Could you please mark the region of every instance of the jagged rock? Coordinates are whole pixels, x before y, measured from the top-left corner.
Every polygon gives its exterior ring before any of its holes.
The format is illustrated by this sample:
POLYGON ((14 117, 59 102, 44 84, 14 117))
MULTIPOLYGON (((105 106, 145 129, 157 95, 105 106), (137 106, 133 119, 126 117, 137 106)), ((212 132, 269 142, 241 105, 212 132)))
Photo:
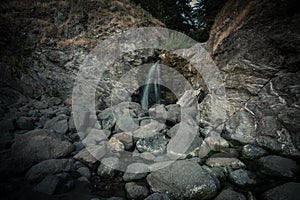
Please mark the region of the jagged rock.
POLYGON ((184 93, 177 102, 176 104, 179 104, 182 108, 189 107, 194 107, 198 105, 198 97, 197 97, 200 92, 200 88, 199 90, 188 90, 184 92, 184 93))
POLYGON ((166 133, 168 137, 172 138, 172 137, 176 135, 177 131, 178 131, 180 126, 182 125, 180 124, 185 122, 180 122, 182 123, 179 123, 175 125, 166 132, 168 133, 166 133))
POLYGON ((116 115, 113 109, 114 108, 107 108, 97 115, 97 116, 101 123, 101 127, 106 130, 111 130, 116 123, 117 120, 116 115))
POLYGON ((233 169, 238 169, 247 167, 245 165, 245 164, 238 159, 236 158, 216 157, 217 158, 208 158, 206 161, 206 165, 207 165, 211 167, 229 167, 233 169))
POLYGON ((20 117, 16 122, 17 128, 18 128, 22 130, 30 130, 34 129, 34 122, 32 118, 24 117, 20 117))
POLYGON ((202 168, 207 171, 210 175, 215 177, 219 180, 221 181, 225 181, 226 179, 226 175, 224 174, 224 170, 218 167, 213 167, 211 168, 205 165, 203 165, 202 168))
POLYGON ((235 191, 231 189, 226 189, 222 191, 214 200, 247 200, 247 198, 242 194, 235 191))
POLYGON ((226 131, 223 135, 224 138, 237 141, 244 144, 251 143, 255 142, 255 120, 254 116, 250 113, 244 110, 239 112, 234 115, 228 120, 226 124, 226 128, 227 132, 226 131))
POLYGON ((115 137, 111 137, 113 138, 109 138, 111 139, 109 140, 107 145, 109 149, 113 152, 117 152, 124 151, 125 149, 125 145, 119 140, 115 137))
POLYGON ((221 149, 229 147, 229 145, 227 141, 218 134, 216 133, 211 132, 211 133, 207 135, 207 136, 202 143, 200 147, 199 153, 199 157, 202 158, 206 156, 212 151, 218 151, 221 149))
POLYGON ((295 178, 299 170, 299 167, 296 162, 290 159, 278 156, 272 155, 264 157, 263 157, 257 160, 259 166, 259 170, 263 173, 267 175, 272 176, 286 178, 295 178))
POLYGON ((142 179, 146 177, 149 171, 149 166, 143 163, 133 163, 129 165, 128 165, 126 170, 123 176, 123 180, 126 181, 130 181, 142 179))
POLYGON ((231 180, 231 181, 239 186, 244 187, 254 185, 257 183, 254 177, 254 174, 246 170, 240 169, 230 172, 229 176, 229 180, 231 180))
POLYGON ((150 118, 162 123, 165 123, 167 117, 167 113, 164 105, 155 105, 150 108, 149 109, 149 114, 150 118))
POLYGON ((166 194, 154 193, 152 194, 143 200, 170 200, 170 199, 166 194))
POLYGON ((125 189, 127 193, 127 197, 130 199, 142 199, 148 196, 149 192, 149 191, 146 186, 138 185, 139 184, 132 182, 130 182, 125 184, 125 189))
MULTIPOLYGON (((189 151, 191 146, 195 140, 198 136, 198 126, 194 121, 190 120, 188 121, 181 122, 179 127, 176 133, 170 140, 167 146, 167 153, 171 155, 180 156, 184 155, 185 153, 189 153, 186 151, 189 151)), ((200 142, 198 145, 200 146, 200 142)), ((198 139, 201 140, 199 137, 198 139)))
POLYGON ((85 167, 81 167, 77 169, 77 171, 80 175, 81 173, 81 176, 88 178, 92 177, 91 176, 91 173, 89 169, 90 168, 85 167))
POLYGON ((281 199, 290 200, 295 200, 299 199, 299 197, 300 183, 290 182, 289 182, 269 190, 262 194, 262 198, 266 200, 277 200, 281 199))
POLYGON ((101 176, 107 178, 114 178, 117 174, 117 173, 120 168, 121 164, 119 159, 115 157, 111 157, 107 158, 103 158, 99 167, 98 168, 97 173, 101 176))
POLYGON ((181 110, 180 105, 176 104, 170 104, 165 107, 167 111, 166 118, 166 120, 174 123, 179 123, 181 120, 181 110))
POLYGON ((158 153, 162 153, 165 151, 168 141, 168 140, 163 134, 159 133, 155 134, 155 135, 144 138, 138 139, 136 143, 136 147, 139 152, 145 152, 158 153))
POLYGON ((44 129, 49 129, 53 130, 58 133, 61 134, 66 134, 68 130, 68 117, 66 115, 62 114, 63 115, 60 115, 46 122, 44 126, 44 129))
POLYGON ((118 133, 113 135, 112 138, 115 138, 121 142, 122 142, 125 148, 125 150, 129 150, 133 148, 133 140, 132 133, 130 132, 121 132, 123 133, 118 133))
POLYGON ((51 160, 46 160, 39 163, 30 168, 30 169, 26 174, 27 181, 28 180, 32 182, 40 181, 45 177, 48 175, 54 174, 62 172, 67 172, 73 169, 73 164, 71 160, 67 159, 49 159, 51 160))
POLYGON ((255 145, 250 144, 246 144, 248 145, 243 146, 242 152, 242 156, 245 158, 249 159, 253 159, 258 158, 264 156, 268 154, 265 150, 255 145))
POLYGON ((12 146, 12 156, 15 161, 17 167, 18 165, 18 170, 22 171, 27 169, 35 163, 53 158, 57 158, 64 157, 68 156, 74 149, 73 145, 67 141, 63 141, 59 135, 48 130, 36 129, 19 136, 15 138, 15 142, 12 146))
POLYGON ((165 129, 166 127, 166 125, 165 124, 155 120, 151 119, 151 122, 143 126, 140 126, 140 128, 134 131, 133 134, 134 140, 137 140, 139 138, 144 138, 149 137, 155 135, 159 132, 165 129))
POLYGON ((35 186, 33 190, 43 193, 51 195, 55 194, 59 194, 67 192, 71 190, 74 186, 74 182, 68 174, 59 174, 57 175, 49 175, 45 177, 42 181, 35 186))
POLYGON ((147 177, 147 181, 151 188, 152 192, 161 192, 166 193, 176 199, 188 198, 189 199, 195 198, 202 199, 210 199, 216 194, 217 190, 217 186, 214 180, 209 173, 202 168, 198 163, 193 160, 178 160, 173 163, 169 166, 150 173, 147 177))

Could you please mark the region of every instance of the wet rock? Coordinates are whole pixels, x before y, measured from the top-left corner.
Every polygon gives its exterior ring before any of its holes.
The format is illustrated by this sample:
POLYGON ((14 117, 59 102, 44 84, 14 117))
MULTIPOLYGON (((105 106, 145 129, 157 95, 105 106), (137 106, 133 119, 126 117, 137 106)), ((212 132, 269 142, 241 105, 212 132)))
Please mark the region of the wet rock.
POLYGON ((161 133, 160 133, 155 134, 155 135, 144 138, 138 139, 136 143, 136 147, 139 152, 145 152, 158 153, 162 153, 165 151, 168 141, 168 139, 161 133))
POLYGON ((245 110, 239 112, 234 115, 227 121, 226 126, 226 130, 227 130, 222 136, 226 139, 234 140, 244 144, 250 143, 254 143, 255 141, 255 120, 253 115, 245 110))
POLYGON ((244 146, 242 150, 242 156, 245 158, 250 159, 254 159, 264 156, 268 154, 265 150, 255 145, 249 144, 248 144, 244 146))
POLYGON ((247 167, 245 165, 245 164, 238 159, 236 158, 216 157, 217 158, 208 158, 206 161, 206 165, 207 165, 211 167, 229 167, 233 169, 238 169, 247 167))
POLYGON ((15 138, 15 142, 12 146, 12 155, 19 170, 25 170, 29 168, 32 164, 37 163, 41 161, 46 160, 53 158, 57 158, 64 157, 68 156, 74 149, 74 147, 71 143, 67 141, 63 141, 59 135, 48 130, 37 129, 26 133, 15 138))
POLYGON ((114 157, 110 157, 108 158, 103 158, 99 167, 98 168, 97 173, 101 176, 105 178, 113 178, 117 175, 118 171, 119 168, 120 170, 120 160, 118 158, 114 157))
POLYGON ((222 191, 214 200, 247 200, 247 198, 242 194, 235 191, 231 189, 226 189, 222 191))
POLYGON ((166 193, 176 199, 181 199, 185 198, 190 199, 194 198, 203 199, 210 199, 216 194, 217 190, 217 186, 214 180, 211 175, 200 166, 196 161, 192 160, 179 160, 166 167, 150 173, 147 177, 147 181, 151 188, 152 192, 161 192, 166 193))
POLYGON ((121 142, 122 142, 125 148, 125 150, 129 150, 133 148, 133 140, 132 133, 130 132, 121 132, 123 133, 118 133, 113 135, 112 138, 115 138, 121 142))
POLYGON ((130 181, 142 179, 146 177, 149 171, 148 165, 147 165, 143 163, 135 163, 128 165, 128 166, 123 176, 123 180, 126 181, 130 181))
POLYGON ((24 117, 20 117, 16 122, 17 129, 18 128, 22 130, 30 130, 34 129, 34 122, 32 118, 24 117))
POLYGON ((259 171, 267 175, 272 176, 286 178, 295 178, 297 174, 299 171, 299 167, 296 163, 296 162, 290 159, 278 156, 272 155, 264 157, 263 157, 257 160, 259 167, 259 171))
POLYGON ((68 118, 67 116, 62 114, 63 115, 60 115, 46 122, 44 126, 44 129, 49 129, 53 130, 58 133, 61 134, 66 134, 68 130, 68 118))
POLYGON ((28 180, 32 182, 40 181, 45 177, 48 175, 54 174, 62 172, 66 172, 72 169, 73 169, 73 163, 68 159, 49 159, 51 160, 46 160, 39 163, 30 168, 30 169, 26 174, 27 181, 28 180))
POLYGON ((74 187, 74 183, 70 176, 67 174, 60 174, 56 175, 49 175, 45 177, 42 181, 35 186, 33 190, 43 193, 51 195, 64 193, 69 191, 74 187))
POLYGON ((267 191, 262 195, 262 199, 269 200, 277 200, 281 199, 288 200, 295 200, 299 199, 299 197, 300 183, 290 182, 291 183, 286 183, 282 185, 276 187, 267 191))
POLYGON ((238 185, 239 186, 244 187, 254 185, 257 183, 255 179, 254 174, 249 171, 241 169, 240 169, 232 172, 230 172, 229 176, 229 180, 238 185))
POLYGON ((81 167, 77 169, 77 171, 80 175, 81 173, 81 176, 88 178, 92 177, 91 176, 91 173, 89 169, 90 168, 85 167, 81 167))
POLYGON ((138 185, 139 184, 132 182, 130 182, 125 184, 125 189, 127 193, 127 197, 130 199, 142 199, 148 196, 149 195, 149 191, 146 186, 138 185))

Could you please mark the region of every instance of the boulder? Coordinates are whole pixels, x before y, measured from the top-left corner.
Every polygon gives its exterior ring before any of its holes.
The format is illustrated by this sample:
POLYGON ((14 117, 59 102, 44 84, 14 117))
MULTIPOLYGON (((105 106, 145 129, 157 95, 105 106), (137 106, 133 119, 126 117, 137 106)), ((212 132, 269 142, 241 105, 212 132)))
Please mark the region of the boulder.
POLYGON ((151 188, 152 192, 159 192, 166 193, 176 199, 184 199, 182 198, 191 199, 209 199, 216 195, 217 191, 217 185, 211 175, 199 165, 196 161, 192 160, 179 160, 166 167, 150 173, 147 177, 147 181, 151 188))
POLYGON ((243 169, 240 169, 230 172, 229 176, 229 180, 233 182, 235 184, 241 187, 251 186, 256 184, 258 182, 256 182, 254 174, 249 171, 243 169))
POLYGON ((246 144, 248 145, 243 146, 242 152, 242 156, 245 158, 250 159, 254 159, 259 158, 263 156, 265 156, 269 153, 268 152, 261 148, 255 145, 251 144, 246 144))
POLYGON ((247 198, 242 194, 231 189, 226 189, 222 191, 214 200, 247 200, 247 198))
POLYGON ((40 129, 36 129, 26 133, 15 138, 15 142, 12 146, 12 156, 15 162, 18 167, 18 170, 22 171, 27 169, 36 163, 53 158, 59 158, 68 156, 74 149, 74 146, 70 142, 62 140, 60 135, 49 130, 40 129))
POLYGON ((67 159, 48 159, 50 160, 46 160, 39 163, 30 168, 30 169, 26 174, 26 179, 32 182, 40 181, 45 177, 48 175, 54 174, 62 172, 66 172, 70 171, 73 167, 73 164, 71 160, 67 159))
POLYGON ((103 158, 99 167, 98 168, 97 172, 101 177, 108 178, 112 179, 113 178, 117 175, 118 171, 118 170, 120 167, 120 160, 118 158, 114 157, 110 157, 106 158, 103 158))
POLYGON ((68 174, 64 173, 63 174, 51 175, 46 176, 43 180, 34 187, 33 190, 36 191, 50 195, 59 194, 65 193, 71 190, 74 186, 74 182, 68 174))
POLYGON ((164 153, 165 150, 168 142, 168 140, 162 133, 158 133, 156 134, 148 137, 142 138, 137 140, 136 145, 136 149, 140 152, 149 152, 157 154, 158 153, 164 153))
POLYGON ((68 116, 67 116, 63 114, 61 115, 60 115, 46 122, 44 126, 44 129, 49 129, 53 130, 58 133, 61 134, 66 134, 68 130, 68 116))
POLYGON ((278 156, 272 155, 264 157, 263 157, 257 160, 257 165, 258 163, 260 172, 273 177, 286 178, 295 178, 299 171, 299 167, 296 162, 290 159, 278 156))
POLYGON ((229 167, 233 169, 238 169, 247 167, 246 166, 246 165, 238 159, 236 158, 217 157, 211 158, 213 157, 206 159, 206 165, 210 166, 211 167, 223 167, 227 168, 229 167))
POLYGON ((126 181, 130 181, 142 179, 146 177, 149 171, 149 166, 143 163, 133 163, 129 165, 128 165, 126 170, 123 176, 123 180, 126 181))
POLYGON ((300 183, 290 182, 289 182, 271 189, 262 194, 262 199, 269 200, 277 200, 281 199, 288 200, 295 200, 299 199, 299 197, 300 183))
POLYGON ((138 185, 139 184, 132 182, 130 182, 125 184, 125 191, 126 189, 128 199, 142 199, 148 196, 149 192, 149 191, 146 186, 138 185))
POLYGON ((16 125, 18 129, 25 130, 30 130, 34 129, 34 122, 32 118, 26 117, 21 117, 16 121, 16 125))

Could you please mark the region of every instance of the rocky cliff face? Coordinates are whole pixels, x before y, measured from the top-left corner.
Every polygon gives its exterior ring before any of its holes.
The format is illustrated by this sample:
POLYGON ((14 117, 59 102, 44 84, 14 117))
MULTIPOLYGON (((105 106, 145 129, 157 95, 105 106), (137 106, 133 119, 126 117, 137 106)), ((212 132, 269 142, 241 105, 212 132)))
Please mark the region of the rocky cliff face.
POLYGON ((70 0, 66 1, 5 1, 1 2, 0 26, 1 31, 0 48, 1 61, 0 65, 1 69, 1 96, 6 96, 1 101, 1 114, 13 103, 23 102, 26 97, 36 98, 44 94, 64 98, 70 96, 74 80, 79 67, 88 53, 96 46, 97 42, 125 30, 132 28, 146 26, 164 26, 161 22, 153 18, 146 12, 136 6, 125 1, 91 1, 70 0))
POLYGON ((219 14, 213 27, 211 33, 210 38, 207 44, 207 48, 221 71, 225 80, 228 103, 228 119, 224 136, 240 142, 256 142, 262 146, 270 150, 287 155, 299 156, 300 142, 299 127, 300 117, 299 101, 300 87, 300 72, 299 74, 300 56, 300 11, 296 1, 244 1, 230 0, 219 14))

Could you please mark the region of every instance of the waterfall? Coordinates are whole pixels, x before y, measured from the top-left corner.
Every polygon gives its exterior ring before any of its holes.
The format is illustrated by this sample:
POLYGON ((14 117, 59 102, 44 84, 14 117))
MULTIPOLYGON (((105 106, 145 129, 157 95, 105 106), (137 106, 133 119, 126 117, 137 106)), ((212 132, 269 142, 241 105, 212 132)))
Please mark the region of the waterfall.
POLYGON ((161 77, 160 76, 160 68, 159 61, 158 61, 153 65, 152 65, 148 73, 147 77, 143 91, 141 99, 141 105, 143 109, 148 109, 149 107, 150 106, 154 104, 160 104, 161 95, 160 92, 161 77))

